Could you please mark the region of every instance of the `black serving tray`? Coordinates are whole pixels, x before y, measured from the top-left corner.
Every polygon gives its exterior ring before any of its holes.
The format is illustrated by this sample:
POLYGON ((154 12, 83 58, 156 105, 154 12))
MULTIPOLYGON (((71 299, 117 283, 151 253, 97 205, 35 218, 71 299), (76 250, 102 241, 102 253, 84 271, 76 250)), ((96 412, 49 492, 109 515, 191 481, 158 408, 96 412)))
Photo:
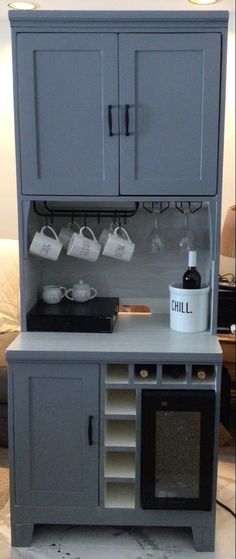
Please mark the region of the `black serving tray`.
POLYGON ((27 331, 70 332, 112 333, 118 314, 119 299, 115 297, 97 297, 84 303, 77 303, 64 298, 57 304, 47 304, 42 301, 38 302, 27 314, 27 331))

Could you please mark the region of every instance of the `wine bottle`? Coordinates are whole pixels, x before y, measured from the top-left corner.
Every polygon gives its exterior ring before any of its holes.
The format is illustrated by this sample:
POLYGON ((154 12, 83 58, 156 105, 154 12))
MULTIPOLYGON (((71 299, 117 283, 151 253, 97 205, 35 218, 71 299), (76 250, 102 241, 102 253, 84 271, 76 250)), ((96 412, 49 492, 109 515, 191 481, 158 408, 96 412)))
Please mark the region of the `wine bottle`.
POLYGON ((188 268, 186 272, 184 273, 183 278, 183 289, 200 289, 201 287, 201 278, 200 274, 196 268, 196 251, 189 251, 188 262, 188 268))
POLYGON ((197 378, 201 380, 204 380, 206 377, 207 376, 205 371, 201 369, 200 368, 197 372, 197 378))
POLYGON ((146 369, 141 369, 139 375, 140 373, 140 377, 143 379, 146 379, 149 375, 149 371, 146 369))

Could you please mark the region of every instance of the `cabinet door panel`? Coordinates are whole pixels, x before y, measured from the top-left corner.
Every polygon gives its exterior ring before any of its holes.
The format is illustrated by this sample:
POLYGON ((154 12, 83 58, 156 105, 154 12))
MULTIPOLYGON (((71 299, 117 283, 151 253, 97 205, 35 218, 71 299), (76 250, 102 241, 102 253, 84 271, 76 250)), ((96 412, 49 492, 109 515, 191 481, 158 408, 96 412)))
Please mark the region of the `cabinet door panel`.
POLYGON ((18 364, 14 373, 15 414, 14 418, 15 440, 16 502, 20 504, 56 505, 58 504, 84 506, 90 505, 98 506, 98 405, 99 365, 65 365, 59 363, 41 364, 18 364), (89 446, 88 431, 89 416, 93 416, 93 444, 89 446))
POLYGON ((218 133, 220 62, 220 34, 181 34, 141 35, 121 35, 120 40, 120 103, 122 108, 121 127, 121 194, 158 195, 207 195, 216 193, 218 133), (130 104, 130 136, 125 135, 123 106, 130 104))
POLYGON ((24 194, 51 195, 114 195, 118 193, 118 134, 109 137, 108 105, 112 103, 113 130, 117 132, 118 81, 117 70, 117 35, 89 34, 29 34, 18 35, 17 49, 20 71, 18 75, 20 132, 21 163, 22 167, 22 189, 24 194))

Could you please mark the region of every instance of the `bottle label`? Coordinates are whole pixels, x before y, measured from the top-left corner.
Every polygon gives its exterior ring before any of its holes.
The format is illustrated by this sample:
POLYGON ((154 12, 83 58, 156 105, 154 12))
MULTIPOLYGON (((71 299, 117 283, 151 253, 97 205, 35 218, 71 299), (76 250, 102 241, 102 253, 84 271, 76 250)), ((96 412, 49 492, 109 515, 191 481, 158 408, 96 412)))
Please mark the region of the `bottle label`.
POLYGON ((173 298, 171 303, 172 307, 172 311, 179 313, 186 314, 192 314, 192 311, 189 306, 189 302, 177 301, 176 302, 173 298))

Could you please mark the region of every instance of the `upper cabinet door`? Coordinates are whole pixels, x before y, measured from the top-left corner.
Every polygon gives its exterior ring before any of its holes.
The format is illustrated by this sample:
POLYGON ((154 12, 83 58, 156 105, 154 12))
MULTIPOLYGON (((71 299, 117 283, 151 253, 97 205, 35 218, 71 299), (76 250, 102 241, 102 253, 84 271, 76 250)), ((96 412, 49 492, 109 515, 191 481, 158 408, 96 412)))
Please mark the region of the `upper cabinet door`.
POLYGON ((137 34, 120 36, 120 103, 121 109, 120 194, 125 195, 215 195, 217 186, 218 129, 221 51, 221 34, 174 34, 137 34))
POLYGON ((118 118, 117 113, 118 95, 117 46, 117 34, 59 33, 24 33, 17 36, 18 86, 20 153, 23 193, 31 195, 118 195, 118 118), (110 135, 109 124, 114 135, 110 135))

